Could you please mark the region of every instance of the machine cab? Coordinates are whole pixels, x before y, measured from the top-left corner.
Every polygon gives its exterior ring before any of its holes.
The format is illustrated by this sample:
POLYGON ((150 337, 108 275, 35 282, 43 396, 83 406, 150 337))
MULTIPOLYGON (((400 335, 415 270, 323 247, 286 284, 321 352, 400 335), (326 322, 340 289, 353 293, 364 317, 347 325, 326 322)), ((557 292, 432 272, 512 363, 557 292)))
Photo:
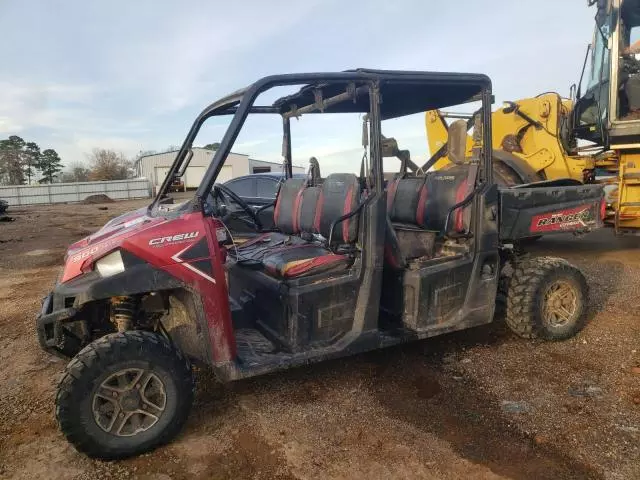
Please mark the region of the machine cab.
POLYGON ((576 137, 593 142, 599 145, 616 149, 627 148, 640 141, 640 0, 590 0, 589 4, 597 6, 593 39, 585 61, 585 67, 578 91, 578 97, 574 112, 574 133, 576 137))

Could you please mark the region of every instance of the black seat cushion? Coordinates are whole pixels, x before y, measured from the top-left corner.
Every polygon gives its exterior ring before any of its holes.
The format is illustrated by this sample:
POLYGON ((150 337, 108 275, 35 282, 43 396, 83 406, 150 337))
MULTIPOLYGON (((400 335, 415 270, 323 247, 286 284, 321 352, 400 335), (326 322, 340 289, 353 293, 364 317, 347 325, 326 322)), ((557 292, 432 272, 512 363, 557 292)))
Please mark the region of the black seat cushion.
MULTIPOLYGON (((344 270, 352 263, 352 255, 337 254, 315 242, 312 234, 321 234, 325 239, 329 237, 333 222, 342 216, 357 210, 360 193, 360 183, 354 174, 332 174, 325 179, 321 187, 307 186, 305 179, 289 179, 282 186, 277 199, 274 214, 274 222, 280 231, 267 233, 251 240, 239 247, 236 256, 236 262, 254 265, 261 263, 265 273, 284 279, 344 270)), ((331 244, 348 244, 356 241, 358 230, 358 219, 356 215, 335 225, 331 244)))
MULTIPOLYGON (((401 224, 408 226, 412 225, 426 230, 443 233, 448 213, 451 208, 465 199, 472 190, 475 178, 469 179, 470 165, 460 165, 434 172, 430 172, 426 176, 402 178, 392 181, 389 185, 387 193, 387 210, 391 221, 394 226, 401 224)), ((460 233, 468 230, 469 211, 468 207, 456 209, 451 216, 450 224, 446 233, 455 232, 460 233)))
POLYGON ((295 234, 299 232, 298 221, 298 211, 303 192, 306 186, 307 179, 301 178, 292 178, 287 180, 282 184, 278 193, 274 209, 274 224, 279 231, 288 234, 295 234))
POLYGON ((311 186, 304 189, 299 205, 298 218, 298 226, 300 231, 306 233, 321 233, 314 227, 316 212, 321 191, 321 188, 316 186, 311 186))
POLYGON ((426 201, 426 195, 427 191, 425 185, 426 177, 414 177, 412 178, 406 178, 396 179, 389 184, 387 195, 387 209, 389 217, 392 223, 404 223, 417 225, 421 225, 421 221, 424 215, 424 205, 426 201))
POLYGON ((266 272, 276 277, 285 279, 302 277, 320 273, 337 272, 346 270, 352 262, 352 258, 348 255, 336 254, 321 246, 314 244, 306 244, 287 247, 273 251, 263 259, 263 264, 266 272))
POLYGON ((262 261, 264 257, 275 249, 279 249, 288 246, 304 244, 307 243, 301 238, 294 235, 285 234, 278 232, 267 232, 251 239, 240 245, 228 248, 228 253, 240 263, 247 262, 253 263, 262 261))
MULTIPOLYGON (((425 186, 426 191, 421 201, 417 216, 418 224, 429 230, 444 232, 448 211, 455 205, 463 201, 473 189, 475 178, 468 182, 469 170, 469 165, 461 165, 428 174, 425 186)), ((469 211, 468 207, 458 209, 452 213, 447 233, 453 232, 460 233, 468 230, 469 211)))
MULTIPOLYGON (((360 183, 357 175, 345 173, 346 174, 330 174, 323 182, 317 204, 314 223, 314 229, 328 240, 333 222, 342 216, 351 212, 357 208, 360 197, 360 183)), ((332 242, 345 243, 354 243, 357 239, 359 215, 354 216, 344 220, 336 225, 333 233, 332 242)))

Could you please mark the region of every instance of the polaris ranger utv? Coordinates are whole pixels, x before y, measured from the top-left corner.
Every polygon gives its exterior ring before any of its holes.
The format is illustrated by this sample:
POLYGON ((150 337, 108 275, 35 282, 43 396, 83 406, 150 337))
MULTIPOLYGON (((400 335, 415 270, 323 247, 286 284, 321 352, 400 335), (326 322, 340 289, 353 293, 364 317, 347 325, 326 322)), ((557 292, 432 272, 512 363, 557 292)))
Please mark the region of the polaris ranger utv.
POLYGON ((491 137, 491 82, 484 75, 398 71, 355 70, 337 73, 288 74, 267 77, 208 106, 194 122, 156 199, 148 208, 115 218, 94 234, 70 246, 62 275, 53 291, 45 299, 37 321, 38 339, 45 350, 71 359, 56 392, 56 416, 63 434, 78 450, 92 457, 111 459, 139 454, 173 438, 184 424, 193 399, 194 381, 191 364, 196 362, 212 368, 220 381, 229 381, 434 336, 492 322, 499 293, 506 295, 506 321, 517 334, 525 338, 565 339, 576 333, 584 323, 587 288, 583 275, 565 260, 554 258, 520 258, 511 246, 519 239, 549 233, 586 231, 602 226, 603 193, 599 185, 564 186, 562 182, 538 183, 502 190, 493 179, 491 137), (260 213, 215 180, 248 116, 270 114, 283 124, 283 161, 287 174, 272 208, 274 230, 261 232, 260 213), (361 174, 346 173, 293 178, 291 118, 334 113, 353 113, 363 123, 361 174), (481 106, 475 115, 473 155, 464 159, 466 128, 450 135, 449 154, 463 154, 460 163, 447 170, 434 172, 416 168, 408 152, 381 134, 386 120, 471 101, 481 106), (171 206, 163 201, 175 178, 186 170, 193 141, 207 118, 228 115, 232 120, 192 200, 171 206), (224 224, 234 214, 252 223, 259 234, 239 245, 224 224), (258 95, 275 88, 288 87, 293 93, 266 104, 257 104, 258 95), (383 177, 383 157, 399 157, 398 173, 386 184, 383 177))

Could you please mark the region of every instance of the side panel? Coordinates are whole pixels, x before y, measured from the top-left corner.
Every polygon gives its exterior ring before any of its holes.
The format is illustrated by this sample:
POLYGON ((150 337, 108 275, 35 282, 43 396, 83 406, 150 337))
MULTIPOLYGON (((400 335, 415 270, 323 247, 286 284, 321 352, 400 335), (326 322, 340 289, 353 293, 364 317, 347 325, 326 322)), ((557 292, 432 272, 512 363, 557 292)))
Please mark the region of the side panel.
POLYGON ((212 361, 217 363, 231 361, 236 357, 235 341, 233 336, 225 276, 222 264, 222 257, 216 237, 217 220, 203 217, 199 212, 184 216, 145 231, 123 243, 122 247, 152 264, 164 270, 191 288, 199 295, 207 325, 212 354, 212 361))
POLYGON ((427 337, 491 322, 495 312, 495 300, 498 282, 500 260, 497 248, 497 228, 495 214, 497 203, 497 190, 493 187, 478 195, 474 205, 472 252, 452 257, 439 259, 439 263, 427 264, 420 268, 411 269, 404 274, 404 302, 402 315, 404 325, 417 333, 419 337, 427 337))
POLYGON ((603 225, 603 187, 599 185, 559 186, 545 187, 543 182, 540 186, 532 185, 521 187, 500 190, 500 236, 502 240, 511 241, 534 236, 561 233, 586 232, 599 228, 603 225))

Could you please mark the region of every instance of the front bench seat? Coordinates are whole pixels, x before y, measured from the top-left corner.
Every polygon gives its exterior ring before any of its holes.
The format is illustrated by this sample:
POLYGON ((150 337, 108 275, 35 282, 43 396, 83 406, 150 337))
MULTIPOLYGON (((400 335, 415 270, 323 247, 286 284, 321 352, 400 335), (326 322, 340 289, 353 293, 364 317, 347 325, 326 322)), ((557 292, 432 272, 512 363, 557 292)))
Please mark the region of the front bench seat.
MULTIPOLYGON (((339 218, 356 210, 360 196, 360 182, 355 174, 332 174, 327 177, 318 191, 311 190, 305 195, 300 213, 299 225, 303 234, 319 233, 328 241, 333 223, 339 218), (317 196, 315 211, 303 204, 317 196), (313 212, 313 221, 310 220, 313 212)), ((303 245, 295 245, 279 248, 264 257, 263 262, 266 272, 275 277, 285 279, 295 278, 322 273, 345 271, 353 262, 353 253, 336 253, 318 242, 309 242, 303 245)), ((335 226, 331 240, 331 246, 344 246, 347 250, 352 247, 357 239, 359 215, 353 215, 335 226)))
POLYGON ((229 249, 230 253, 240 262, 253 263, 259 263, 265 255, 276 248, 307 243, 299 237, 299 208, 306 185, 307 179, 291 178, 282 183, 279 190, 274 208, 273 220, 278 232, 266 232, 251 239, 234 249, 229 249))

